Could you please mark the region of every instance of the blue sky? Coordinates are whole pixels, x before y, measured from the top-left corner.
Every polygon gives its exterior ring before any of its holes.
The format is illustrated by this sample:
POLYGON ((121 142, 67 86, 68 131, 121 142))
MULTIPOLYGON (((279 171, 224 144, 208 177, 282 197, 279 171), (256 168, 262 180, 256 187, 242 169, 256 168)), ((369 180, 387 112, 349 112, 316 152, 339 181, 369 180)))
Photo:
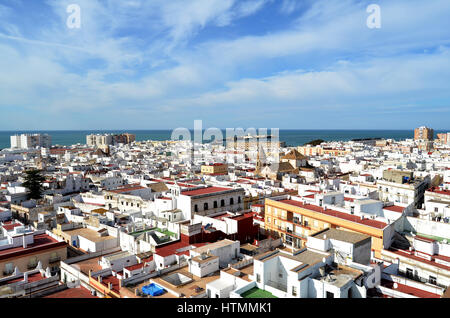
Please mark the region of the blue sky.
POLYGON ((252 127, 312 129, 410 129, 423 124, 437 129, 450 129, 450 1, 444 0, 182 0, 1 0, 0 8, 0 130, 99 129, 162 129, 180 127, 192 128, 194 120, 201 119, 204 127, 252 127), (380 29, 369 29, 366 24, 368 4, 380 4, 382 24, 380 29), (68 4, 77 3, 81 9, 81 29, 69 29, 66 25, 68 4))

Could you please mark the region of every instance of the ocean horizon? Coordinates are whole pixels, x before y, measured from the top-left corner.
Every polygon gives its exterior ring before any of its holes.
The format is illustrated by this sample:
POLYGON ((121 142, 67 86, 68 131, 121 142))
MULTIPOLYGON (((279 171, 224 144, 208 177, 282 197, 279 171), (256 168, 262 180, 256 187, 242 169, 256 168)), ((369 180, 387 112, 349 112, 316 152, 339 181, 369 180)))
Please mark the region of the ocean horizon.
MULTIPOLYGON (((414 130, 380 130, 336 129, 279 129, 280 141, 284 141, 289 146, 299 146, 316 139, 322 139, 326 141, 348 141, 354 139, 377 138, 401 140, 414 138, 414 130)), ((52 145, 68 146, 76 144, 85 144, 87 135, 94 133, 123 133, 128 132, 136 135, 136 141, 156 140, 154 141, 170 140, 173 130, 169 129, 155 129, 153 130, 28 130, 6 131, 0 131, 0 149, 10 148, 10 135, 26 133, 48 133, 52 138, 52 145)), ((435 134, 448 131, 442 130, 435 130, 435 134)), ((222 129, 224 136, 226 136, 224 128, 222 129)), ((270 135, 270 128, 266 131, 270 135)))

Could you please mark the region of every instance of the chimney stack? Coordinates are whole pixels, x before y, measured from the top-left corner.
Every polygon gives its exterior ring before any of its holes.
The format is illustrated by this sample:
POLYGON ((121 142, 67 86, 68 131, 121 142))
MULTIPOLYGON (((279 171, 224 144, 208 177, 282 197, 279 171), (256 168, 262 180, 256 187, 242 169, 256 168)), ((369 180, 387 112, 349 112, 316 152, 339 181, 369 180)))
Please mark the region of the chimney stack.
POLYGON ((26 235, 25 234, 22 236, 23 240, 23 248, 26 249, 27 248, 26 235))

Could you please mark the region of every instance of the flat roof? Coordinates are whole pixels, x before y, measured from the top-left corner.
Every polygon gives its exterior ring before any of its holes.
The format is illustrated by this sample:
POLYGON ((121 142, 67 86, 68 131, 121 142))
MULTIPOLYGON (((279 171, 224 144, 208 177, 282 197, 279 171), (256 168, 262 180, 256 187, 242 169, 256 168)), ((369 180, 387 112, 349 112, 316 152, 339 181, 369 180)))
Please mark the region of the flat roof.
POLYGON ((205 188, 198 189, 192 190, 186 190, 181 192, 182 195, 190 196, 194 196, 201 195, 217 193, 234 190, 233 188, 213 187, 207 187, 205 188))
POLYGON ((107 235, 108 236, 100 236, 97 231, 92 230, 87 228, 78 228, 80 229, 75 229, 64 231, 62 232, 64 233, 73 236, 77 235, 94 242, 98 242, 113 239, 115 239, 115 237, 107 235))
POLYGON ((109 255, 103 257, 111 261, 119 259, 126 257, 127 257, 134 255, 132 254, 127 251, 123 251, 109 255))
POLYGON ((236 242, 228 239, 224 239, 216 242, 207 244, 203 246, 193 249, 192 251, 202 254, 201 253, 207 252, 209 250, 220 248, 231 245, 235 243, 236 242))
POLYGON ((70 288, 54 293, 50 294, 42 298, 99 298, 95 296, 94 296, 85 288, 81 286, 74 288, 70 288))
POLYGON ((284 257, 302 263, 297 266, 289 270, 298 271, 303 270, 309 266, 317 263, 322 261, 324 257, 331 255, 328 253, 320 253, 312 251, 308 249, 304 249, 304 250, 294 255, 277 249, 276 251, 269 251, 260 255, 255 256, 254 259, 260 261, 264 262, 273 258, 278 257, 284 257))
POLYGON ((354 244, 367 240, 371 240, 371 237, 368 235, 342 230, 330 228, 328 228, 324 230, 316 233, 311 236, 317 239, 323 239, 323 235, 326 235, 327 240, 328 239, 333 239, 350 243, 354 244))

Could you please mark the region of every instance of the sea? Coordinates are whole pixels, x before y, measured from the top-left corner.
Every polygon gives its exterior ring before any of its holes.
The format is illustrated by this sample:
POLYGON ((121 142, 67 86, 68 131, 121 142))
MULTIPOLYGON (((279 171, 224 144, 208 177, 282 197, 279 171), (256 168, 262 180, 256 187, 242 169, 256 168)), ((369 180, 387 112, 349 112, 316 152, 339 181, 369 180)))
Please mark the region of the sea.
MULTIPOLYGON (((321 139, 327 141, 349 141, 355 139, 378 138, 399 140, 410 139, 414 137, 414 130, 309 130, 279 129, 279 140, 286 142, 286 146, 299 146, 316 139, 321 139)), ((32 133, 49 134, 52 139, 52 146, 69 146, 77 144, 86 144, 86 135, 103 133, 116 134, 128 132, 136 135, 136 140, 139 141, 153 140, 157 141, 170 140, 172 135, 173 130, 91 130, 63 131, 0 131, 0 149, 10 148, 10 135, 26 133, 32 133)), ((435 130, 435 134, 447 131, 439 131, 435 130)), ((223 131, 224 138, 226 136, 225 131, 223 131)), ((270 129, 267 133, 270 134, 270 129)), ((193 132, 190 133, 193 137, 193 132)))

